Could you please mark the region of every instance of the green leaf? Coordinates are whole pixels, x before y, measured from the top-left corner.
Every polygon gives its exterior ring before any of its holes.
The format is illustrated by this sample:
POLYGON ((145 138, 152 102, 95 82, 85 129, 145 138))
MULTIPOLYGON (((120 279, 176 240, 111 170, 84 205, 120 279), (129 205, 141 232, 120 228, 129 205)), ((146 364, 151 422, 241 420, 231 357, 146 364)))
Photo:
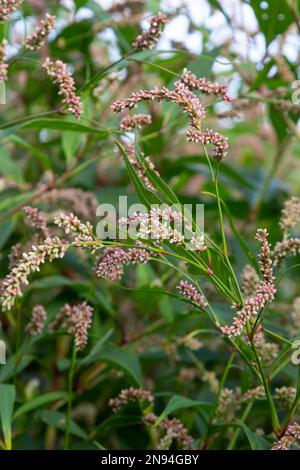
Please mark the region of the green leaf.
POLYGON ((112 346, 99 353, 96 357, 96 361, 105 361, 119 367, 127 373, 132 380, 136 385, 141 386, 142 382, 142 375, 139 361, 136 355, 131 352, 116 346, 112 346))
POLYGON ((138 146, 136 144, 135 149, 138 160, 145 170, 146 175, 157 190, 160 191, 163 196, 164 194, 165 200, 163 202, 170 204, 181 204, 177 196, 169 186, 151 167, 149 163, 145 159, 140 151, 138 146))
POLYGON ((258 436, 257 434, 250 430, 250 428, 243 422, 239 420, 236 420, 236 423, 242 428, 245 433, 246 437, 247 437, 250 444, 252 450, 266 450, 271 448, 270 444, 262 436, 258 436))
POLYGON ((263 2, 256 0, 250 0, 250 4, 254 11, 259 24, 260 28, 264 35, 268 44, 277 36, 287 30, 287 29, 293 21, 293 15, 291 10, 286 0, 266 0, 263 2))
POLYGON ((197 401, 178 395, 174 395, 170 400, 164 410, 158 418, 155 424, 156 426, 166 417, 170 414, 177 410, 189 408, 194 407, 198 407, 204 409, 208 412, 212 407, 211 403, 197 401))
MULTIPOLYGON (((66 426, 66 416, 62 413, 55 411, 45 410, 38 413, 43 422, 50 426, 65 432, 66 426)), ((87 435, 85 431, 80 427, 71 419, 70 422, 70 433, 77 437, 82 439, 86 439, 87 435)))
POLYGON ((90 352, 83 360, 79 361, 79 366, 86 366, 91 364, 96 360, 97 360, 99 354, 103 348, 105 344, 111 336, 113 332, 112 328, 99 340, 96 343, 93 347, 90 352))
POLYGON ((280 143, 284 142, 284 140, 290 136, 289 129, 289 128, 286 122, 283 118, 282 112, 280 111, 274 106, 270 104, 269 106, 269 110, 270 118, 272 125, 277 136, 278 142, 280 143))
POLYGON ((30 130, 40 130, 44 129, 60 131, 67 131, 79 133, 91 133, 95 134, 100 138, 105 138, 112 132, 118 133, 118 131, 114 130, 99 129, 92 127, 80 124, 76 122, 59 119, 41 118, 39 119, 33 118, 24 120, 18 122, 14 124, 3 126, 0 130, 0 137, 6 137, 21 129, 30 130))
POLYGON ((15 374, 17 374, 23 370, 33 361, 34 357, 32 356, 23 354, 21 357, 11 356, 7 361, 5 365, 1 366, 0 371, 0 383, 11 379, 14 375, 15 374))
POLYGON ((224 208, 227 217, 231 228, 241 248, 244 252, 252 266, 259 272, 259 266, 255 255, 246 241, 235 226, 233 219, 227 206, 223 200, 221 202, 224 208))
POLYGON ((44 169, 52 169, 52 163, 50 158, 46 154, 41 151, 35 146, 34 146, 29 143, 24 139, 16 135, 11 135, 9 138, 10 141, 18 145, 22 148, 28 151, 39 159, 44 169))
POLYGON ((140 179, 137 175, 131 163, 128 158, 123 146, 117 141, 115 141, 120 150, 121 154, 123 155, 128 170, 131 178, 135 187, 138 197, 142 204, 149 209, 152 204, 160 204, 161 202, 157 195, 151 191, 147 189, 142 183, 140 179))
POLYGON ((13 231, 15 226, 14 220, 10 219, 9 219, 0 224, 0 249, 2 249, 6 242, 9 238, 13 231))
POLYGON ((68 393, 66 392, 51 392, 39 396, 34 398, 26 403, 25 403, 17 409, 14 415, 14 419, 16 419, 21 416, 29 412, 55 401, 64 399, 68 397, 68 393))
POLYGON ((23 184, 23 180, 22 169, 19 162, 18 162, 11 157, 10 153, 6 148, 2 146, 0 149, 1 172, 1 173, 9 179, 11 179, 21 185, 23 184))
POLYGON ((62 146, 66 159, 68 165, 73 161, 76 153, 80 145, 82 139, 80 134, 69 131, 67 131, 63 133, 62 140, 62 146))
POLYGON ((0 211, 2 211, 8 208, 12 208, 12 207, 17 205, 25 200, 27 200, 33 193, 33 191, 28 191, 28 192, 21 194, 16 195, 11 197, 7 197, 3 199, 0 203, 0 211))
POLYGON ((59 287, 67 286, 71 286, 74 282, 74 281, 70 279, 63 276, 57 275, 53 276, 49 276, 39 279, 38 279, 31 283, 31 288, 38 289, 45 289, 59 287))
POLYGON ((220 52, 220 47, 216 47, 199 55, 196 60, 190 63, 189 68, 190 70, 198 76, 209 78, 210 78, 211 74, 211 71, 214 64, 215 60, 218 56, 220 52))
POLYGON ((4 437, 5 446, 6 450, 12 450, 11 430, 13 410, 15 399, 16 391, 15 393, 15 388, 13 385, 5 384, 0 384, 0 414, 2 430, 4 437))
POLYGON ((105 420, 98 426, 97 426, 93 435, 98 436, 96 435, 103 434, 109 430, 123 427, 126 428, 131 425, 136 425, 141 423, 141 417, 137 415, 114 415, 116 416, 111 416, 105 420))
MULTIPOLYGON (((167 171, 169 176, 174 176, 178 174, 179 170, 184 171, 188 171, 188 174, 192 174, 195 172, 202 174, 204 169, 207 168, 207 161, 205 157, 200 155, 182 155, 176 160, 170 157, 166 157, 163 162, 167 167, 167 171)), ((255 184, 245 175, 245 171, 242 167, 237 165, 233 166, 225 162, 222 162, 221 169, 219 176, 220 181, 229 179, 235 182, 240 186, 255 190, 256 188, 255 184)), ((211 163, 214 165, 214 162, 211 163)))

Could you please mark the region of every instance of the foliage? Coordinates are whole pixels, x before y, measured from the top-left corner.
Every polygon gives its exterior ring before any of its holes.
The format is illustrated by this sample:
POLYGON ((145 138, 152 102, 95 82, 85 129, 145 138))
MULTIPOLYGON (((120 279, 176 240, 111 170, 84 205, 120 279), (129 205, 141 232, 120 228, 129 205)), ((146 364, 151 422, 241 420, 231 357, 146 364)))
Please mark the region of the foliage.
MULTIPOLYGON (((240 13, 251 15, 253 29, 216 0, 206 1, 207 19, 199 24, 188 7, 149 1, 115 2, 111 9, 94 0, 65 2, 25 1, 0 24, 2 47, 0 54, 0 94, 7 102, 0 105, 0 180, 1 340, 5 341, 7 362, 0 366, 0 395, 1 447, 5 449, 268 449, 295 446, 299 437, 300 372, 293 358, 300 331, 299 252, 299 163, 300 151, 298 121, 300 106, 295 100, 295 86, 299 69, 294 45, 299 33, 299 5, 292 1, 239 1, 240 13), (180 209, 188 203, 192 209, 188 215, 196 249, 190 250, 185 239, 178 241, 173 224, 169 230, 173 238, 165 240, 161 226, 156 242, 140 234, 139 240, 121 237, 124 224, 111 239, 101 239, 97 229, 100 219, 97 205, 106 203, 117 207, 120 196, 126 196, 128 205, 140 202, 149 210, 159 203, 180 209), (166 38, 178 19, 187 24, 186 43, 166 38), (198 204, 205 204, 205 230, 204 239, 193 209, 198 204), (217 41, 219 17, 226 30, 228 41, 217 41), (47 12, 56 16, 56 26, 49 24, 41 23, 47 12), (36 28, 34 37, 28 40, 36 23, 46 30, 46 39, 36 28), (235 317, 239 321, 236 335, 230 327, 235 317)), ((139 215, 138 222, 146 230, 148 221, 139 215)))

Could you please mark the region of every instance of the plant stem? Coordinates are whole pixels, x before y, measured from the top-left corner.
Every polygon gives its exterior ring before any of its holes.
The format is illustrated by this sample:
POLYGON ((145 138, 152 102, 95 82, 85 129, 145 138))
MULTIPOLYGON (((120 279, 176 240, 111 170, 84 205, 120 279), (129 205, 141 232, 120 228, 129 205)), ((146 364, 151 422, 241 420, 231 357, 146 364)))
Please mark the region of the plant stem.
POLYGON ((76 357, 76 351, 77 353, 75 342, 73 338, 72 350, 72 354, 70 368, 68 378, 68 403, 66 419, 65 437, 64 444, 64 450, 69 450, 70 434, 70 429, 71 417, 72 407, 73 385, 73 381, 75 369, 76 357))
POLYGON ((297 391, 296 396, 290 410, 287 415, 283 423, 281 430, 281 435, 283 435, 286 429, 286 428, 291 420, 291 419, 296 411, 299 403, 300 397, 300 368, 298 372, 297 391))
POLYGON ((228 256, 228 252, 226 238, 225 234, 223 216, 219 191, 218 181, 219 165, 219 163, 216 168, 216 173, 214 178, 214 182, 216 195, 218 208, 220 225, 222 239, 224 256, 227 258, 228 256))
POLYGON ((219 401, 222 390, 226 382, 228 374, 234 358, 235 354, 235 352, 232 352, 230 356, 225 368, 220 382, 218 391, 216 399, 216 406, 217 406, 219 401))
MULTIPOLYGON (((227 450, 234 450, 234 448, 240 432, 240 428, 237 428, 234 433, 231 439, 227 448, 227 450)), ((244 422, 247 418, 252 408, 253 404, 253 402, 250 402, 246 407, 241 417, 240 421, 244 422)))
POLYGON ((289 340, 278 334, 264 327, 263 331, 264 331, 265 334, 274 339, 282 343, 284 343, 290 346, 291 347, 293 343, 289 340))
POLYGON ((268 380, 263 369, 259 356, 257 352, 256 347, 252 339, 250 341, 254 354, 257 365, 260 373, 261 379, 263 383, 266 395, 267 400, 269 405, 273 430, 277 437, 280 433, 280 425, 277 413, 272 396, 270 390, 268 380))
POLYGON ((226 237, 225 233, 223 216, 221 200, 219 192, 218 177, 219 171, 219 167, 220 163, 218 163, 216 167, 216 172, 214 176, 212 165, 208 154, 205 146, 203 146, 204 153, 208 164, 211 177, 215 190, 215 194, 217 201, 217 203, 219 218, 221 234, 222 238, 223 252, 224 258, 225 256, 226 263, 232 276, 233 281, 239 298, 239 302, 243 305, 243 299, 239 285, 235 274, 231 265, 230 261, 228 257, 228 253, 226 237))

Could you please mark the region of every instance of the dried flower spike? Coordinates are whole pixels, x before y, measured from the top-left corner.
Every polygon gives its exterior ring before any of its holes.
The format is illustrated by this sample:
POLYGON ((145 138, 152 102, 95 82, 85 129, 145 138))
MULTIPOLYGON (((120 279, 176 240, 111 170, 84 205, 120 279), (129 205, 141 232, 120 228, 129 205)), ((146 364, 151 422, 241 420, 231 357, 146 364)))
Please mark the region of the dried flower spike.
POLYGON ((162 33, 161 27, 166 24, 168 20, 166 16, 161 13, 159 13, 152 18, 151 17, 149 30, 140 34, 136 39, 133 44, 134 49, 139 50, 144 50, 153 49, 156 45, 162 33))
POLYGON ((47 37, 54 28, 55 27, 56 17, 47 13, 45 18, 40 23, 36 28, 32 35, 27 38, 24 43, 25 48, 32 50, 36 50, 40 48, 44 43, 47 37))
POLYGON ((5 61, 6 41, 6 40, 3 40, 0 44, 0 81, 7 81, 7 77, 8 77, 7 73, 8 65, 5 61))
POLYGON ((126 131, 133 131, 136 129, 140 130, 141 129, 145 126, 146 126, 152 123, 152 119, 151 115, 145 114, 135 114, 133 115, 128 115, 124 117, 121 121, 120 125, 120 129, 126 131))
POLYGON ((47 314, 43 306, 41 305, 36 305, 33 309, 32 313, 32 317, 30 323, 26 326, 26 331, 32 336, 39 334, 43 331, 44 325, 47 318, 47 314))
POLYGON ((66 64, 59 60, 53 61, 48 57, 42 66, 46 69, 48 75, 59 88, 59 95, 63 95, 63 103, 67 105, 69 112, 73 113, 78 120, 82 114, 82 107, 80 97, 76 95, 75 90, 75 83, 72 75, 68 72, 66 64))
POLYGON ((9 17, 12 14, 20 7, 23 2, 23 0, 1 0, 0 7, 0 23, 2 23, 6 21, 9 17))

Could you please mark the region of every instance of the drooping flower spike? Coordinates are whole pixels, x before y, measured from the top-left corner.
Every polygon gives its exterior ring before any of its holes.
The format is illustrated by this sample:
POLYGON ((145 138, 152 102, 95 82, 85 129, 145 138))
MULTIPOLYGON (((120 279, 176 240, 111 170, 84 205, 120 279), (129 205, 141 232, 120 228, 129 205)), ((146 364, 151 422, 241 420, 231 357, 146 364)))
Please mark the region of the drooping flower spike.
POLYGON ((59 216, 55 217, 54 222, 66 232, 64 233, 73 235, 76 244, 80 245, 82 241, 83 242, 93 242, 95 239, 93 232, 93 228, 91 224, 87 221, 86 223, 81 222, 77 216, 72 213, 68 214, 61 213, 59 216))
POLYGON ((152 90, 142 90, 132 93, 129 98, 115 101, 110 107, 113 111, 118 113, 126 109, 130 110, 136 107, 137 104, 144 101, 163 101, 172 102, 179 105, 183 112, 187 113, 190 119, 191 125, 198 129, 205 116, 205 111, 198 97, 186 86, 182 82, 172 91, 165 87, 160 88, 156 87, 152 90))
POLYGON ((68 72, 66 64, 59 60, 53 61, 48 57, 43 64, 43 67, 46 69, 47 73, 54 83, 58 85, 59 89, 59 93, 58 94, 63 96, 63 103, 68 106, 68 111, 75 115, 78 120, 81 116, 83 111, 81 102, 80 97, 76 95, 75 84, 74 80, 71 74, 68 72))
POLYGON ((30 227, 34 228, 42 233, 42 235, 46 238, 50 236, 50 232, 48 226, 47 218, 45 214, 37 209, 30 206, 25 206, 24 209, 23 209, 26 215, 26 221, 30 227))
POLYGON ((27 253, 23 253, 21 258, 16 265, 3 281, 1 287, 0 303, 3 310, 10 310, 13 306, 17 297, 22 296, 24 288, 29 283, 28 278, 31 274, 40 270, 40 266, 48 260, 51 261, 58 258, 63 258, 66 252, 68 245, 58 237, 48 237, 41 244, 32 246, 31 250, 27 253))
POLYGON ((207 128, 204 132, 194 129, 189 129, 187 132, 187 138, 188 142, 195 143, 199 143, 205 146, 210 144, 214 147, 214 152, 213 156, 216 161, 220 161, 226 156, 228 148, 228 139, 222 135, 217 132, 207 128))
POLYGON ((128 115, 123 118, 120 123, 120 129, 126 131, 133 131, 136 129, 140 130, 141 129, 145 126, 146 126, 152 123, 152 119, 151 115, 145 114, 136 114, 132 115, 128 115))
POLYGON ((6 46, 6 42, 4 39, 0 44, 0 81, 4 81, 3 82, 7 81, 8 75, 8 65, 5 61, 6 46))
POLYGON ((142 388, 138 388, 130 387, 131 388, 121 390, 121 391, 116 397, 109 400, 109 405, 114 413, 116 413, 124 406, 130 402, 139 400, 143 402, 143 401, 147 401, 149 403, 154 403, 154 398, 150 391, 146 390, 142 388))
POLYGON ((228 95, 228 85, 224 83, 224 84, 215 83, 208 81, 202 77, 198 79, 190 70, 185 69, 181 75, 180 80, 188 87, 193 90, 198 90, 203 93, 209 95, 221 96, 226 102, 231 102, 231 99, 228 95))
POLYGON ((166 16, 159 12, 157 15, 151 18, 150 23, 149 30, 142 33, 137 37, 133 44, 134 49, 139 50, 144 50, 153 49, 156 45, 162 33, 162 27, 167 23, 168 19, 166 16))
POLYGON ((229 337, 234 336, 241 336, 243 333, 247 322, 252 318, 256 318, 259 313, 265 306, 269 302, 274 301, 276 290, 274 283, 274 279, 272 267, 271 252, 270 245, 268 241, 268 232, 264 229, 258 229, 256 236, 261 248, 259 257, 260 259, 260 265, 261 273, 263 278, 256 291, 251 297, 246 299, 242 307, 232 306, 236 311, 236 315, 231 326, 226 326, 221 328, 222 332, 229 337))
POLYGON ((294 197, 292 197, 292 198, 286 201, 283 208, 280 219, 279 224, 282 230, 287 231, 295 227, 300 220, 300 198, 294 197))
POLYGON ((300 427, 298 423, 294 422, 294 423, 288 425, 283 436, 275 443, 271 449, 272 450, 289 450, 292 444, 296 442, 296 441, 300 441, 300 427))
POLYGON ((112 111, 119 113, 126 109, 130 110, 136 107, 139 102, 146 101, 161 101, 172 102, 180 106, 183 112, 188 115, 191 128, 187 132, 187 140, 190 142, 199 143, 203 145, 213 145, 214 149, 213 157, 218 161, 222 160, 227 153, 228 147, 228 143, 227 138, 217 132, 210 129, 202 130, 201 126, 202 122, 205 117, 205 110, 200 100, 193 91, 196 89, 208 94, 222 95, 225 100, 229 101, 226 85, 213 84, 203 79, 197 79, 191 72, 186 70, 178 81, 175 82, 175 89, 171 90, 165 87, 160 88, 156 87, 151 90, 140 90, 131 94, 129 98, 115 101, 111 106, 112 111))
POLYGON ((2 23, 6 21, 10 16, 12 14, 16 11, 17 11, 23 2, 23 0, 1 0, 0 5, 0 23, 2 23))
POLYGON ((46 319, 47 319, 47 314, 45 308, 41 305, 37 305, 33 308, 32 312, 32 316, 31 320, 27 326, 26 331, 32 336, 42 333, 46 319))
POLYGON ((86 347, 88 340, 88 330, 91 326, 93 313, 93 308, 85 302, 74 305, 65 304, 63 308, 58 312, 55 319, 49 326, 50 331, 54 332, 59 328, 66 329, 69 334, 74 335, 76 347, 81 351, 86 347))
POLYGON ((250 265, 246 265, 243 270, 241 275, 242 281, 242 289, 244 294, 249 297, 250 296, 254 294, 257 289, 259 285, 259 277, 255 269, 250 265))
POLYGON ((195 286, 187 281, 182 280, 176 288, 177 288, 181 295, 196 304, 201 308, 205 308, 207 305, 207 303, 204 297, 198 290, 195 286))
POLYGON ((290 256, 295 256, 299 254, 300 254, 300 239, 298 238, 287 238, 282 241, 275 244, 274 249, 272 254, 274 262, 274 266, 279 266, 281 262, 285 259, 290 256))
POLYGON ((35 30, 31 35, 27 37, 24 43, 25 48, 32 50, 36 50, 40 48, 44 43, 46 39, 50 33, 55 27, 56 17, 47 13, 44 19, 37 26, 35 30))
POLYGON ((109 247, 111 248, 106 248, 102 254, 99 258, 96 267, 96 275, 101 278, 106 278, 112 281, 120 281, 124 273, 124 267, 130 265, 143 264, 147 262, 150 258, 151 254, 148 250, 141 248, 129 248, 127 249, 119 247, 109 247))

